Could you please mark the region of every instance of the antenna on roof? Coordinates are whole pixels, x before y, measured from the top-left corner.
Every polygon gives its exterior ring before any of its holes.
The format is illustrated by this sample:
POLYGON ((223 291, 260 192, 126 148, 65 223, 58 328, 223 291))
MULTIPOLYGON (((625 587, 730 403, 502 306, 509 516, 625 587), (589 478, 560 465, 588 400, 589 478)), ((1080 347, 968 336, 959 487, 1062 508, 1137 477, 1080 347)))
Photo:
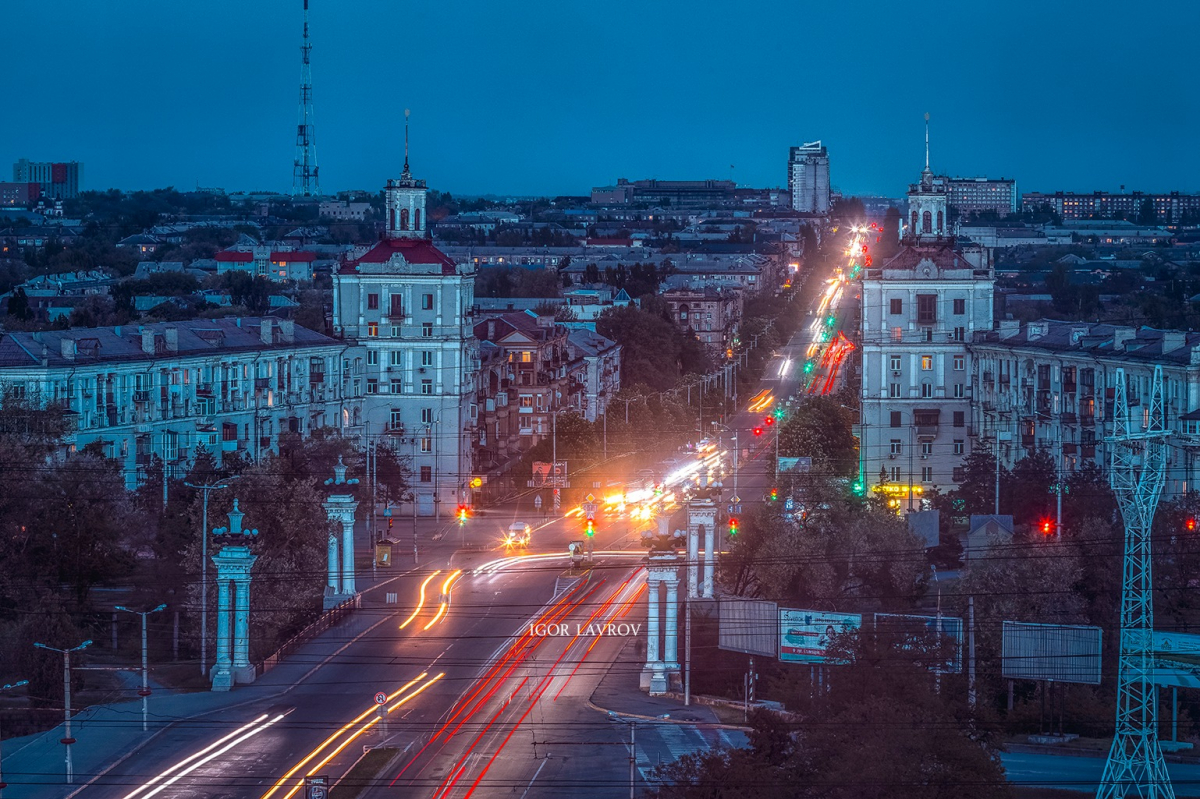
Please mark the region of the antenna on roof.
POLYGON ((929 154, 929 125, 930 115, 927 111, 924 116, 925 122, 925 171, 929 171, 930 167, 929 154))
POLYGON ((403 170, 403 174, 406 178, 410 174, 409 161, 409 122, 408 122, 411 112, 407 107, 404 112, 405 120, 405 160, 403 170))

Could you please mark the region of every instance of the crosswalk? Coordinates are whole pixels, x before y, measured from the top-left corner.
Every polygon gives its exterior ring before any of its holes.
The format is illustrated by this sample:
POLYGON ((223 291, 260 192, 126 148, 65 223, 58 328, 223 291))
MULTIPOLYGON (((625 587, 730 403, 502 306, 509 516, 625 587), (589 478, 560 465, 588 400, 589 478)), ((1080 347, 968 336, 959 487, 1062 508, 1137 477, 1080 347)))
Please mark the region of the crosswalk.
POLYGON ((747 745, 746 735, 739 731, 720 728, 675 724, 667 722, 646 722, 637 724, 636 739, 636 765, 643 781, 648 780, 654 768, 661 764, 671 762, 685 755, 699 753, 716 748, 739 748, 747 745))

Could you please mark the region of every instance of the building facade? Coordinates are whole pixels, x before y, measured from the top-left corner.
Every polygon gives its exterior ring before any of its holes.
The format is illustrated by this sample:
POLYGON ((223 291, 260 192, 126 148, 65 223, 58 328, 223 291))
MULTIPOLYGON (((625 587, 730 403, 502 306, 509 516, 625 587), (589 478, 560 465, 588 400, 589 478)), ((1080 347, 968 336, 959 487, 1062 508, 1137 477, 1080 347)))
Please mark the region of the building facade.
POLYGON ((790 148, 788 163, 788 185, 791 196, 791 205, 795 211, 811 214, 827 214, 830 209, 830 182, 828 153, 820 140, 790 148))
POLYGON ((0 206, 9 207, 28 207, 37 202, 41 196, 41 184, 36 182, 0 182, 0 206))
POLYGON ((995 331, 978 331, 970 344, 972 363, 973 426, 977 445, 991 451, 998 445, 1001 461, 1009 469, 1016 461, 1041 449, 1051 455, 1065 475, 1091 464, 1106 470, 1112 454, 1105 437, 1113 435, 1113 409, 1118 369, 1124 369, 1132 432, 1146 429, 1155 366, 1163 367, 1168 453, 1164 497, 1171 498, 1195 490, 1200 444, 1200 334, 1086 323, 1043 320, 1022 325, 1017 320, 1003 320, 995 331))
POLYGON ((567 337, 571 359, 568 368, 570 378, 569 395, 571 407, 590 422, 595 422, 606 414, 608 405, 621 386, 621 372, 620 368, 621 348, 617 343, 591 330, 585 329, 572 329, 567 337))
POLYGON ((995 179, 980 177, 978 178, 951 178, 947 180, 948 202, 951 209, 961 216, 974 213, 989 212, 1004 216, 1017 211, 1019 206, 1017 189, 1015 180, 1003 178, 995 179))
POLYGON ((1164 224, 1200 223, 1200 194, 1188 194, 1179 192, 1157 193, 1130 192, 1124 193, 1094 192, 1090 194, 1058 191, 1049 193, 1033 192, 1021 195, 1021 207, 1023 211, 1034 211, 1049 207, 1064 220, 1110 219, 1116 216, 1129 220, 1137 220, 1147 201, 1153 209, 1156 222, 1164 224))
POLYGON ((317 258, 317 253, 309 251, 275 250, 266 246, 257 246, 249 249, 233 249, 217 252, 214 257, 218 274, 234 271, 243 271, 255 277, 264 277, 273 282, 304 281, 311 281, 313 277, 313 265, 317 258))
POLYGON ((678 208, 718 206, 734 200, 736 185, 733 181, 719 180, 685 181, 665 181, 653 179, 631 181, 621 177, 615 186, 595 187, 591 190, 591 203, 601 205, 643 204, 678 208))
POLYGON ((53 199, 66 199, 76 197, 80 190, 82 164, 78 162, 31 162, 23 158, 13 164, 13 183, 39 183, 41 196, 53 199))
POLYGON ((662 296, 668 306, 672 320, 683 330, 693 332, 709 351, 722 357, 727 349, 731 347, 738 332, 743 302, 742 292, 729 288, 716 288, 709 286, 696 288, 684 287, 665 291, 662 296))
POLYGON ((20 398, 61 404, 75 420, 67 444, 75 449, 98 443, 105 454, 120 463, 130 488, 137 486, 156 459, 166 464, 168 473, 182 474, 199 446, 205 446, 218 461, 231 456, 258 459, 278 449, 279 434, 289 432, 306 435, 319 428, 352 429, 358 420, 358 389, 363 356, 342 343, 282 319, 232 317, 105 328, 77 328, 37 333, 8 333, 0 341, 0 385, 20 398))
POLYGON ((921 495, 936 488, 945 491, 955 486, 970 445, 970 355, 967 346, 975 332, 991 330, 993 318, 994 274, 988 249, 955 247, 954 238, 945 236, 946 186, 933 177, 927 163, 920 182, 909 189, 909 232, 895 257, 862 269, 861 316, 862 399, 859 431, 861 474, 866 486, 914 509, 921 495))
POLYGON ((417 513, 425 516, 452 512, 457 504, 469 501, 472 472, 472 439, 477 415, 474 400, 479 351, 471 329, 475 267, 469 264, 457 264, 434 246, 426 234, 426 182, 412 178, 407 161, 400 179, 389 179, 384 190, 386 207, 384 236, 378 244, 343 261, 333 276, 334 333, 365 349, 364 396, 362 406, 363 435, 369 439, 385 435, 401 454, 411 454, 417 513))

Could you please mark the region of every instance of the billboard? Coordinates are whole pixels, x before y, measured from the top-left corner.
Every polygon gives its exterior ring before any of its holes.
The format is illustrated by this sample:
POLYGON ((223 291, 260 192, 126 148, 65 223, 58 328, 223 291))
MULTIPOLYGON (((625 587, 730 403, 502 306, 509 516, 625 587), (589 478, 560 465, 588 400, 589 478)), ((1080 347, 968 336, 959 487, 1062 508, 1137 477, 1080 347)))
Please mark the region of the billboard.
POLYGON ((1004 621, 1002 631, 1002 674, 1005 678, 1039 680, 1098 685, 1101 679, 1102 629, 1096 626, 1040 624, 1004 621))
POLYGON ((876 613, 874 617, 876 631, 903 634, 940 633, 951 638, 954 642, 954 649, 950 659, 942 669, 934 668, 945 673, 962 673, 962 654, 964 635, 963 619, 956 617, 876 613))
POLYGON ((836 634, 857 630, 861 627, 861 615, 809 610, 781 609, 779 611, 779 659, 784 662, 825 663, 827 646, 831 637, 836 634))
POLYGON ((733 597, 721 597, 718 602, 719 649, 769 657, 776 657, 778 653, 779 636, 778 631, 778 605, 773 602, 733 597))

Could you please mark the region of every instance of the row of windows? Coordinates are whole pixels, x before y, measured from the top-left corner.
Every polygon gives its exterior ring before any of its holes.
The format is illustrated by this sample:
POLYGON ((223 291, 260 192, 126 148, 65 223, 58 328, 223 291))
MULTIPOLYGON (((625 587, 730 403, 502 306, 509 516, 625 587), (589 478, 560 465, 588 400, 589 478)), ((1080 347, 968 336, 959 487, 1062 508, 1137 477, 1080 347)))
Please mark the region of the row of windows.
MULTIPOLYGON (((903 477, 901 468, 897 466, 892 466, 889 472, 889 480, 894 483, 903 483, 907 480, 903 477)), ((925 466, 921 468, 921 483, 933 483, 933 467, 925 466)), ((962 479, 958 475, 959 469, 954 470, 956 474, 955 481, 962 479)))
MULTIPOLYGON (((924 321, 936 321, 936 307, 937 295, 916 295, 918 306, 918 318, 924 321)), ((903 313, 903 298, 891 298, 889 302, 890 314, 899 315, 903 313)), ((965 315, 965 299, 956 297, 953 301, 953 315, 965 315)))
MULTIPOLYGON (((400 379, 393 379, 382 384, 388 388, 388 393, 393 394, 399 394, 404 393, 403 388, 403 381, 400 379)), ((369 377, 366 382, 366 394, 376 394, 380 393, 380 380, 369 377)), ((420 394, 425 395, 433 395, 433 381, 430 379, 422 379, 420 382, 420 394)))
MULTIPOLYGON (((890 414, 890 427, 895 428, 900 428, 905 426, 903 422, 903 414, 899 411, 892 411, 890 414)), ((958 428, 965 427, 965 411, 954 411, 952 414, 952 426, 958 428)), ((937 412, 932 412, 933 419, 914 418, 914 423, 919 426, 932 425, 937 425, 937 412)), ((917 417, 921 412, 918 411, 913 417, 917 417)))
MULTIPOLYGON (((933 383, 926 381, 920 385, 920 396, 924 399, 928 399, 933 398, 934 394, 933 389, 933 383)), ((953 398, 958 399, 965 399, 965 384, 961 383, 957 383, 953 385, 953 398)), ((901 398, 902 386, 898 383, 891 383, 889 386, 889 398, 901 398)))
MULTIPOLYGON (((933 371, 934 367, 934 355, 922 355, 920 361, 920 367, 922 371, 933 371)), ((890 367, 893 372, 897 372, 901 371, 902 367, 903 356, 894 354, 889 357, 890 367)), ((965 371, 965 355, 955 355, 953 358, 953 371, 965 371)))
MULTIPOLYGON (((391 293, 389 297, 389 316, 398 317, 403 316, 403 298, 401 294, 391 293)), ((367 310, 380 310, 380 293, 367 293, 367 310)), ((434 310, 434 295, 430 293, 421 294, 421 310, 434 310)))
MULTIPOLYGON (((890 454, 894 456, 899 456, 903 454, 903 443, 902 439, 890 439, 890 454)), ((953 439, 953 455, 963 455, 965 450, 965 441, 962 439, 953 439)), ((932 455, 934 446, 933 442, 920 442, 920 454, 927 457, 932 455)))
MULTIPOLYGON (((403 366, 404 350, 393 350, 389 352, 389 365, 394 366, 403 366)), ((420 352, 420 366, 427 367, 434 365, 434 351, 424 350, 420 352)), ((368 350, 366 354, 367 360, 367 365, 371 366, 378 365, 380 352, 377 350, 368 350)))
MULTIPOLYGON (((378 322, 368 322, 367 327, 367 333, 368 337, 378 337, 380 326, 378 322)), ((428 338, 433 337, 433 323, 426 322, 421 324, 421 336, 428 338)), ((401 337, 401 327, 393 324, 390 328, 390 337, 395 338, 401 337)))

